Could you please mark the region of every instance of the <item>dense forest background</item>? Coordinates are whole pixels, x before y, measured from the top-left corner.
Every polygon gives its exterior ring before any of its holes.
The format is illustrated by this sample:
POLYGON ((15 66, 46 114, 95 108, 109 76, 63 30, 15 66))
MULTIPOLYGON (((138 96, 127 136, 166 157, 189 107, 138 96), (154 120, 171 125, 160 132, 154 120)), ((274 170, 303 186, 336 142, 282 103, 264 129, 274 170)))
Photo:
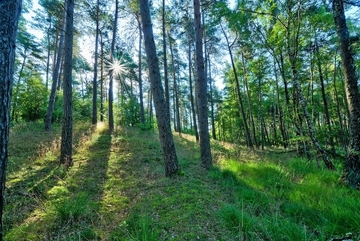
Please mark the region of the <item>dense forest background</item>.
MULTIPOLYGON (((330 3, 322 1, 264 1, 254 2, 240 1, 231 4, 224 1, 210 1, 202 3, 202 12, 205 65, 208 87, 209 120, 212 138, 220 140, 245 144, 251 148, 262 148, 271 145, 296 147, 298 152, 310 158, 315 158, 302 105, 299 92, 306 103, 306 109, 320 144, 334 155, 343 155, 347 154, 349 117, 334 21, 330 3), (300 92, 296 89, 292 68, 297 72, 296 78, 300 92)), ((115 4, 110 1, 77 1, 75 9, 73 88, 74 120, 90 120, 94 114, 102 121, 107 121, 109 114, 109 73, 115 68, 113 96, 115 122, 119 125, 150 127, 154 125, 152 95, 149 85, 147 69, 142 43, 139 11, 136 1, 124 1, 117 6, 119 19, 114 46, 114 58, 111 57, 111 50, 115 4)), ((49 109, 49 99, 53 98, 53 111, 51 121, 60 122, 62 113, 62 92, 63 60, 62 47, 63 1, 40 1, 35 10, 29 1, 24 10, 30 14, 21 19, 18 36, 15 84, 14 82, 11 116, 12 122, 45 120, 49 109), (51 85, 56 89, 54 94, 51 85)), ((172 127, 176 132, 197 133, 194 87, 194 38, 192 1, 176 1, 166 2, 163 15, 161 2, 153 1, 151 7, 155 36, 160 62, 162 76, 166 75, 165 89, 169 105, 172 127)), ((359 64, 358 51, 359 45, 355 38, 359 30, 358 9, 355 5, 346 5, 349 34, 354 37, 355 63, 359 64)))

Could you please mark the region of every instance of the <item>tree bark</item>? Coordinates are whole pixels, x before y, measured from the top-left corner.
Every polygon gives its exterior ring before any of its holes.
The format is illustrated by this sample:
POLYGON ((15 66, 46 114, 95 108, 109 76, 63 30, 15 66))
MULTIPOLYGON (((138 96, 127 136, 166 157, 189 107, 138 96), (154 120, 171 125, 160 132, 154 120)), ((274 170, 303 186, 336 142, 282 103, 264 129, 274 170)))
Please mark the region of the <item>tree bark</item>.
POLYGON ((230 44, 227 36, 223 28, 222 29, 223 33, 225 37, 227 43, 227 47, 229 52, 231 63, 235 78, 236 86, 236 92, 238 96, 238 101, 241 114, 242 118, 243 118, 243 122, 245 134, 247 146, 252 149, 254 148, 250 133, 250 131, 247 122, 244 107, 241 93, 239 83, 238 76, 231 49, 231 45, 230 44))
MULTIPOLYGON (((293 38, 291 42, 290 31, 290 20, 288 20, 286 40, 287 40, 286 44, 291 70, 292 75, 292 79, 295 91, 296 91, 294 97, 296 96, 299 101, 302 108, 305 119, 307 125, 310 138, 315 148, 321 156, 326 167, 331 170, 334 170, 335 168, 333 164, 329 158, 326 152, 321 146, 316 137, 315 131, 307 109, 307 105, 299 82, 299 78, 297 68, 297 58, 299 38, 300 26, 300 22, 296 23, 299 25, 295 25, 296 31, 294 39, 293 38)), ((306 144, 304 144, 304 148, 306 148, 306 144)), ((296 11, 300 11, 300 8, 296 11)), ((300 14, 298 12, 298 17, 300 14)))
POLYGON ((170 96, 168 75, 167 56, 166 34, 165 25, 165 0, 163 0, 162 3, 162 36, 163 48, 164 74, 165 95, 166 104, 167 106, 167 110, 169 113, 170 116, 170 96))
POLYGON ((104 122, 104 117, 105 113, 104 106, 104 51, 103 46, 104 44, 102 38, 102 33, 100 36, 100 55, 101 53, 100 61, 101 59, 100 68, 100 121, 103 122, 104 122))
POLYGON ((214 108, 213 91, 213 82, 211 74, 211 66, 210 55, 208 51, 208 59, 209 79, 210 97, 210 105, 211 115, 212 133, 212 137, 215 141, 217 139, 215 125, 215 119, 214 108))
POLYGON ((4 0, 0 2, 0 46, 0 102, 2 107, 0 109, 0 182, 1 180, 0 189, 1 196, 0 199, 0 241, 3 241, 3 217, 4 196, 6 176, 6 169, 8 158, 8 144, 9 136, 10 116, 11 92, 13 81, 15 59, 16 37, 21 9, 22 4, 22 0, 4 0))
MULTIPOLYGON (((109 130, 111 134, 114 130, 114 125, 113 106, 113 81, 114 77, 113 75, 113 71, 111 71, 109 81, 108 99, 109 103, 108 109, 109 113, 109 130)), ((116 0, 115 9, 115 13, 113 27, 113 32, 111 46, 111 62, 113 62, 114 58, 115 51, 116 33, 117 29, 118 17, 119 1, 117 0, 116 0)))
POLYGON ((46 131, 50 131, 52 122, 55 99, 57 87, 59 81, 60 73, 60 68, 62 57, 65 34, 66 17, 67 1, 65 1, 64 4, 64 8, 62 25, 61 30, 60 37, 57 54, 55 67, 53 71, 52 78, 52 84, 47 111, 46 117, 45 120, 45 129, 46 131))
POLYGON ((193 123, 196 141, 198 144, 199 140, 199 137, 197 124, 196 113, 195 107, 193 94, 192 73, 191 68, 192 70, 192 63, 191 58, 192 60, 191 53, 191 44, 190 37, 190 33, 188 30, 188 39, 189 37, 188 46, 188 61, 189 75, 189 79, 190 97, 191 111, 192 113, 193 123))
POLYGON ((140 8, 140 12, 142 20, 142 24, 145 43, 145 47, 149 69, 149 75, 151 87, 152 92, 154 101, 157 120, 158 127, 159 131, 159 137, 162 147, 164 161, 165 167, 165 175, 168 177, 178 172, 178 161, 177 156, 170 125, 170 117, 164 96, 164 93, 161 81, 159 62, 156 50, 151 20, 148 0, 139 0, 140 8))
POLYGON ((60 163, 68 167, 73 165, 72 156, 72 131, 73 127, 72 118, 72 110, 73 106, 72 99, 72 74, 73 62, 72 58, 73 48, 73 27, 74 5, 74 0, 67 0, 66 17, 65 39, 64 58, 64 66, 63 89, 63 96, 64 100, 63 105, 62 133, 61 144, 60 163))
POLYGON ((321 63, 320 54, 318 43, 316 38, 316 52, 317 58, 316 60, 319 73, 319 77, 321 89, 322 96, 325 114, 327 127, 329 132, 330 136, 328 136, 331 149, 332 152, 335 153, 335 148, 334 141, 332 135, 332 130, 331 126, 329 109, 325 91, 324 77, 323 75, 321 63))
POLYGON ((346 157, 348 154, 348 153, 346 133, 343 123, 343 120, 340 109, 340 104, 339 97, 337 89, 336 79, 337 79, 336 75, 338 67, 337 60, 336 55, 337 57, 337 53, 335 51, 334 67, 333 83, 334 87, 334 93, 336 101, 336 107, 337 115, 339 119, 339 123, 341 132, 341 140, 344 150, 346 157))
POLYGON ((173 81, 174 101, 174 117, 175 117, 174 121, 175 131, 179 133, 180 137, 181 135, 181 125, 180 116, 179 97, 179 92, 178 88, 177 81, 176 73, 174 56, 172 43, 171 40, 170 33, 168 32, 169 45, 170 51, 171 60, 172 72, 173 81))
POLYGON ((144 104, 143 102, 143 92, 142 73, 142 34, 141 21, 141 17, 139 13, 136 13, 136 19, 138 24, 139 32, 139 43, 138 62, 138 74, 139 90, 140 108, 140 121, 143 125, 145 122, 144 104))
POLYGON ((248 104, 249 114, 250 124, 251 122, 252 139, 256 147, 259 148, 259 145, 257 141, 256 134, 255 124, 252 111, 253 107, 252 106, 251 95, 250 90, 248 85, 247 70, 246 68, 244 54, 242 50, 241 53, 241 61, 243 69, 244 80, 246 91, 247 100, 248 104))
POLYGON ((209 132, 208 127, 208 118, 207 95, 207 86, 206 75, 204 65, 202 29, 200 7, 200 0, 193 0, 194 8, 194 15, 195 37, 196 58, 195 65, 196 63, 197 79, 196 81, 197 85, 197 93, 196 91, 198 110, 199 129, 200 139, 200 147, 201 165, 207 169, 212 168, 212 160, 210 142, 209 132))
POLYGON ((346 184, 353 188, 360 188, 360 104, 360 96, 358 86, 358 82, 351 44, 344 11, 344 5, 343 0, 333 0, 333 8, 335 24, 338 37, 340 51, 342 62, 342 69, 344 73, 345 81, 345 87, 346 95, 350 117, 349 115, 350 126, 349 130, 350 138, 348 153, 344 166, 342 177, 346 184))
POLYGON ((95 125, 97 124, 97 90, 98 64, 98 52, 99 32, 99 12, 100 4, 99 0, 97 0, 95 21, 96 23, 95 43, 95 47, 94 66, 94 70, 93 85, 93 89, 92 116, 92 124, 95 125))

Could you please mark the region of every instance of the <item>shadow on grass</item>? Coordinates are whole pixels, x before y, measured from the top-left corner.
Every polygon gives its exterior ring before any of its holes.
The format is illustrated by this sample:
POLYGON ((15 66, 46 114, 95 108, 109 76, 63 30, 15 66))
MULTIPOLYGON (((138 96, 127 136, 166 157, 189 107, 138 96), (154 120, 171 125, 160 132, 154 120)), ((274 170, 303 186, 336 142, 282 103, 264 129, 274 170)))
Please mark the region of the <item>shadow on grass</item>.
MULTIPOLYGON (((135 174, 141 182, 149 181, 154 183, 145 188, 132 189, 142 197, 129 210, 129 216, 119 222, 118 227, 110 234, 110 240, 326 240, 352 231, 355 237, 360 220, 348 212, 360 209, 353 196, 348 199, 331 199, 331 195, 344 196, 331 191, 334 187, 325 183, 336 183, 336 175, 326 171, 322 172, 306 165, 304 161, 289 160, 285 155, 270 156, 271 159, 281 158, 282 162, 271 162, 265 152, 255 151, 250 154, 241 153, 240 158, 244 158, 242 162, 233 160, 223 161, 229 163, 224 166, 220 163, 209 172, 201 168, 195 143, 182 138, 175 137, 181 170, 180 174, 170 179, 162 178, 156 181, 150 179, 140 172, 135 174), (283 163, 287 161, 292 163, 283 163)), ((148 166, 152 167, 155 162, 149 161, 148 166)), ((150 168, 150 173, 158 170, 150 168)))
POLYGON ((157 133, 140 131, 135 128, 124 128, 117 131, 111 136, 104 132, 93 138, 89 145, 80 145, 75 156, 75 164, 61 181, 50 190, 42 210, 32 213, 17 231, 18 236, 9 236, 8 240, 157 240, 312 240, 328 240, 332 235, 354 230, 359 224, 356 215, 351 215, 350 211, 360 210, 354 197, 352 205, 345 204, 349 200, 344 198, 331 201, 329 196, 336 193, 328 192, 332 185, 316 185, 317 181, 333 183, 335 178, 325 173, 320 173, 321 180, 316 173, 295 164, 276 163, 265 160, 266 156, 255 153, 251 153, 252 160, 222 160, 212 170, 208 171, 200 167, 197 145, 191 141, 175 137, 181 172, 172 178, 165 178, 162 157, 162 153, 157 133), (319 197, 322 191, 328 194, 319 197))
POLYGON ((94 134, 99 136, 92 138, 94 142, 87 148, 83 150, 78 150, 74 157, 74 166, 70 169, 64 185, 60 186, 51 192, 51 207, 47 215, 51 216, 53 211, 56 218, 53 222, 50 228, 46 230, 46 238, 49 240, 96 240, 100 239, 101 231, 99 227, 103 221, 99 211, 107 177, 108 166, 112 145, 112 136, 105 130, 94 134))
POLYGON ((103 189, 102 184, 107 167, 107 163, 110 151, 111 143, 111 136, 106 133, 99 133, 97 138, 94 143, 89 143, 96 133, 91 134, 87 139, 84 134, 79 133, 73 144, 78 143, 74 158, 74 166, 67 171, 61 166, 57 166, 57 162, 48 163, 42 162, 43 167, 35 174, 31 176, 35 179, 27 179, 17 183, 16 186, 33 185, 32 189, 38 189, 38 194, 33 196, 33 192, 23 197, 8 195, 11 199, 8 206, 6 206, 7 213, 5 213, 8 223, 14 223, 7 227, 5 234, 6 240, 63 240, 64 236, 63 230, 68 234, 77 235, 84 233, 87 235, 95 235, 89 227, 93 220, 97 220, 96 213, 96 204, 99 200, 103 189), (86 230, 84 232, 84 223, 88 222, 86 230), (32 208, 28 208, 30 202, 32 208), (60 232, 53 230, 58 230, 61 226, 60 232), (17 205, 15 210, 13 205, 17 205))

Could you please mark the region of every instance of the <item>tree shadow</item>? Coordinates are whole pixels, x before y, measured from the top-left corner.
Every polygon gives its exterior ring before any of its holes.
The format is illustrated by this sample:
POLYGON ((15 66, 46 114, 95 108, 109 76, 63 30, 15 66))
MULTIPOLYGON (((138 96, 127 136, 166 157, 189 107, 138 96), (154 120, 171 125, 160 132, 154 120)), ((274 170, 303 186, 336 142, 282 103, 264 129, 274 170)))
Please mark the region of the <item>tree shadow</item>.
POLYGON ((8 210, 5 214, 6 220, 6 235, 9 240, 54 240, 54 235, 59 235, 52 232, 57 225, 69 228, 69 225, 63 225, 67 222, 74 222, 72 214, 67 217, 62 215, 62 209, 66 203, 70 204, 69 211, 71 214, 73 206, 71 202, 85 196, 89 202, 87 203, 92 209, 85 207, 80 208, 89 211, 94 209, 103 189, 102 184, 107 167, 107 163, 110 151, 111 143, 111 136, 107 133, 98 133, 98 138, 92 143, 88 144, 96 133, 75 133, 74 144, 77 148, 74 152, 74 166, 67 170, 63 167, 58 165, 56 160, 49 163, 42 163, 43 167, 33 173, 27 178, 17 182, 15 186, 9 189, 9 195, 8 205, 4 207, 8 210), (29 187, 26 193, 19 193, 20 188, 25 186, 29 187))

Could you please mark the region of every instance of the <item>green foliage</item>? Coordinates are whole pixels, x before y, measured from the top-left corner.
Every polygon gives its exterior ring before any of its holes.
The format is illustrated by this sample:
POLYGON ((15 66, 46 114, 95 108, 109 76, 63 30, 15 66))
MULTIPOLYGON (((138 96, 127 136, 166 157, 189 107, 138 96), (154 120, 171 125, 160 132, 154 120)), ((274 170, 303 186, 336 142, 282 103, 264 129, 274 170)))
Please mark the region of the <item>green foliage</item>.
POLYGON ((140 106, 136 99, 134 98, 130 98, 120 101, 120 103, 118 113, 118 121, 120 125, 125 126, 137 126, 140 121, 140 116, 139 114, 140 110, 140 106))
POLYGON ((91 118, 92 114, 92 100, 89 98, 82 98, 78 95, 73 95, 74 111, 73 116, 74 120, 88 120, 91 118))
POLYGON ((18 110, 22 119, 26 121, 35 121, 41 119, 45 116, 46 112, 48 95, 48 91, 42 81, 39 75, 32 75, 25 78, 24 83, 19 87, 18 100, 18 110))
POLYGON ((57 123, 61 123, 63 110, 63 93, 61 92, 57 92, 56 95, 55 99, 53 112, 52 117, 52 121, 57 123))

